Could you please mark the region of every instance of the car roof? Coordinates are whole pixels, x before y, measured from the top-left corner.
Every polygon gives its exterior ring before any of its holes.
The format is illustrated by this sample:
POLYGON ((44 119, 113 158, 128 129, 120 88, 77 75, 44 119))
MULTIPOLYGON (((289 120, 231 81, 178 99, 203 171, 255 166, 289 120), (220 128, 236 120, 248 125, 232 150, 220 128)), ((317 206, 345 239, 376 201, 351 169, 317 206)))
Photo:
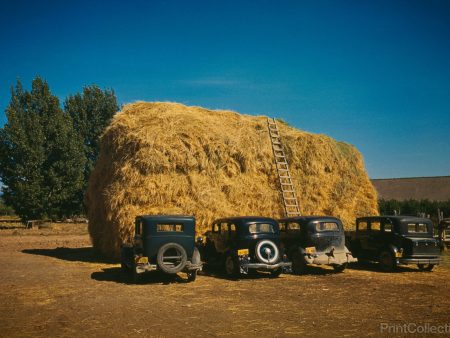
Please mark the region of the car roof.
POLYGON ((232 216, 234 217, 229 217, 217 219, 212 222, 214 223, 219 222, 230 221, 242 223, 243 222, 275 222, 276 224, 276 220, 272 218, 259 216, 232 216))
POLYGON ((409 221, 412 222, 420 222, 418 221, 425 222, 431 222, 431 220, 427 218, 423 218, 414 216, 396 215, 385 215, 381 216, 373 216, 363 217, 357 218, 357 221, 364 220, 388 219, 393 220, 399 222, 409 221))
POLYGON ((191 215, 141 215, 136 217, 139 218, 151 221, 195 221, 195 217, 191 215))
POLYGON ((302 216, 288 217, 277 220, 280 222, 295 221, 307 222, 316 221, 324 221, 328 220, 337 221, 342 221, 338 218, 333 216, 317 216, 312 215, 308 216, 302 216))

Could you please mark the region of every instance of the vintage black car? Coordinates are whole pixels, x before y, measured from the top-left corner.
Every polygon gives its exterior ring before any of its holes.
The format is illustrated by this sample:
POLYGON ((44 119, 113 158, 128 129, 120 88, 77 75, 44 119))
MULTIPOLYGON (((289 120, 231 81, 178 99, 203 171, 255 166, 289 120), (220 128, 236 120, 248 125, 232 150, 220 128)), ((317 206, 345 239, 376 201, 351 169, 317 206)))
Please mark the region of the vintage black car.
POLYGON ((279 220, 281 235, 281 242, 285 249, 289 258, 292 262, 292 269, 294 273, 299 274, 304 273, 307 264, 318 264, 331 265, 336 271, 340 272, 344 270, 348 263, 356 261, 345 245, 345 238, 344 229, 341 221, 337 218, 329 216, 301 216, 297 217, 284 218, 279 220))
POLYGON ((438 226, 438 231, 439 235, 438 235, 441 245, 441 249, 444 250, 450 248, 450 218, 446 218, 441 220, 438 226))
POLYGON ((121 251, 121 264, 122 270, 130 274, 135 279, 142 273, 154 270, 160 270, 168 274, 176 274, 179 272, 186 272, 188 276, 188 281, 196 280, 197 272, 202 269, 202 264, 199 251, 195 244, 195 220, 194 216, 164 215, 136 216, 134 242, 131 244, 123 245, 121 251))
POLYGON ((433 237, 433 225, 430 219, 407 216, 374 216, 359 218, 356 221, 356 231, 347 233, 346 238, 350 249, 355 256, 360 260, 369 260, 378 262, 383 270, 388 271, 392 271, 399 265, 416 264, 420 270, 424 270, 431 271, 435 265, 439 264, 440 260, 440 252, 438 240, 433 237))
POLYGON ((223 267, 226 274, 230 277, 236 277, 240 275, 245 275, 252 271, 270 271, 272 277, 277 277, 283 272, 289 272, 291 263, 287 261, 287 257, 280 248, 280 235, 278 223, 273 218, 259 217, 233 217, 229 218, 219 219, 213 222, 211 230, 206 233, 206 240, 203 247, 203 256, 205 263, 208 267, 223 267))

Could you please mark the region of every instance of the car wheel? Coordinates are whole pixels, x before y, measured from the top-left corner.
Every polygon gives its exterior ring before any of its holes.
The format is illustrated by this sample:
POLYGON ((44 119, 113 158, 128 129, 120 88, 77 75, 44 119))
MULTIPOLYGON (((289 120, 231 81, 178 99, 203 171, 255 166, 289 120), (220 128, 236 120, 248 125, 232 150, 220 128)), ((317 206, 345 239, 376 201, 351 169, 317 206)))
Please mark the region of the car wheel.
POLYGON ((292 256, 292 272, 295 274, 299 275, 304 273, 306 269, 306 264, 302 254, 298 251, 296 251, 292 256))
POLYGON ((395 270, 396 266, 396 262, 394 256, 388 251, 384 251, 380 253, 379 260, 380 266, 382 270, 387 272, 395 270))
POLYGON ((417 265, 419 269, 419 270, 424 271, 432 271, 433 267, 434 269, 434 264, 419 264, 417 265))
POLYGON ((283 268, 279 268, 275 270, 272 270, 270 273, 270 277, 272 278, 276 278, 280 276, 283 270, 281 269, 283 268))
POLYGON ((239 266, 238 266, 236 257, 233 254, 229 253, 228 253, 225 258, 224 264, 225 270, 225 272, 228 277, 237 277, 239 274, 239 266))
POLYGON ((181 271, 185 268, 187 260, 187 254, 184 248, 180 245, 176 243, 167 243, 160 248, 157 255, 157 259, 158 267, 164 272, 170 274, 175 274, 181 271))
POLYGON ((187 271, 187 276, 188 276, 187 280, 188 282, 192 282, 196 280, 198 270, 192 270, 188 272, 187 271))
POLYGON ((345 264, 333 265, 333 267, 336 273, 337 272, 342 272, 346 269, 347 263, 343 263, 345 264))

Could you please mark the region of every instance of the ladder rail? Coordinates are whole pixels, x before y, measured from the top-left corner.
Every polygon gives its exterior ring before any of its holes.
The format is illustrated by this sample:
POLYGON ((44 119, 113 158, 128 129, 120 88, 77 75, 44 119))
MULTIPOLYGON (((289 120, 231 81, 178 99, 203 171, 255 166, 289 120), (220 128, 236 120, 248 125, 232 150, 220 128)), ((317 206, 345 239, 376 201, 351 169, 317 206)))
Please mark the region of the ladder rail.
POLYGON ((276 166, 281 197, 286 217, 293 216, 300 216, 301 214, 296 192, 294 186, 281 140, 281 137, 275 118, 267 118, 268 125, 268 129, 271 141, 275 164, 276 166), (286 194, 290 194, 290 196, 286 196, 286 194))

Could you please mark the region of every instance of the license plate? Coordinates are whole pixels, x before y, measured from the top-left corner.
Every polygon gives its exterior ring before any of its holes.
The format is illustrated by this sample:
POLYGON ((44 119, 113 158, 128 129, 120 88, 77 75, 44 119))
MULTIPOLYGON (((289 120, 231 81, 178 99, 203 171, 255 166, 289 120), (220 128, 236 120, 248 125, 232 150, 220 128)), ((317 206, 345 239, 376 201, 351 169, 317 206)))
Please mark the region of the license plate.
POLYGON ((248 255, 249 253, 249 249, 239 249, 238 251, 238 255, 240 256, 244 255, 248 255))
POLYGON ((138 264, 147 264, 148 262, 148 257, 142 256, 144 257, 136 257, 135 262, 138 264))
POLYGON ((306 254, 311 254, 315 253, 316 249, 315 247, 306 247, 305 250, 306 254))

